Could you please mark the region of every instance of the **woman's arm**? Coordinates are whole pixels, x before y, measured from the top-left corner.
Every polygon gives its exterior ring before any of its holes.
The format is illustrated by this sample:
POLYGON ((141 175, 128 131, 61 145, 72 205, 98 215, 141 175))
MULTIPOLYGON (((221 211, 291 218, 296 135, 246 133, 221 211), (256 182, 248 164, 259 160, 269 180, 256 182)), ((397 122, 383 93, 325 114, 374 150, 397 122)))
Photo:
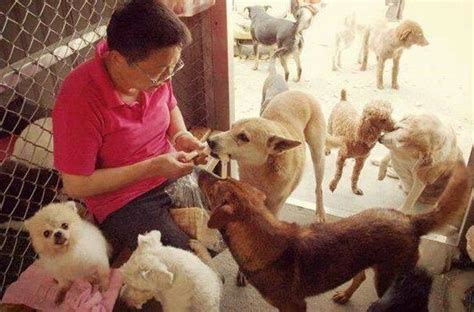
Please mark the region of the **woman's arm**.
POLYGON ((95 170, 91 175, 87 176, 74 175, 62 173, 63 184, 65 193, 74 198, 81 198, 88 197, 117 190, 125 186, 138 181, 157 176, 162 176, 169 179, 177 178, 192 172, 193 162, 187 162, 187 153, 183 152, 165 154, 127 166, 95 170))

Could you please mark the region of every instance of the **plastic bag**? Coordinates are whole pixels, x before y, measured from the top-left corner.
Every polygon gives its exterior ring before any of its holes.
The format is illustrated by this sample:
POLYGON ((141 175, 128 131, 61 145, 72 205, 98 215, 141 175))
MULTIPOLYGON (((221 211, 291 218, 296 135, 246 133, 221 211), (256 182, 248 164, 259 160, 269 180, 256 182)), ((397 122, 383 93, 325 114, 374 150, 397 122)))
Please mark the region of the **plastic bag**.
POLYGON ((168 194, 172 201, 172 205, 175 207, 198 207, 203 208, 209 211, 206 205, 206 200, 203 193, 200 190, 197 181, 197 177, 194 172, 190 174, 180 178, 174 182, 165 187, 164 191, 168 194))
POLYGON ((204 195, 199 188, 197 181, 197 176, 194 172, 185 176, 166 186, 164 190, 171 199, 172 205, 175 209, 171 209, 171 214, 174 220, 181 229, 189 235, 202 243, 207 248, 217 252, 223 251, 226 246, 219 231, 214 229, 210 229, 206 226, 209 219, 210 211, 207 206, 207 202, 204 195))

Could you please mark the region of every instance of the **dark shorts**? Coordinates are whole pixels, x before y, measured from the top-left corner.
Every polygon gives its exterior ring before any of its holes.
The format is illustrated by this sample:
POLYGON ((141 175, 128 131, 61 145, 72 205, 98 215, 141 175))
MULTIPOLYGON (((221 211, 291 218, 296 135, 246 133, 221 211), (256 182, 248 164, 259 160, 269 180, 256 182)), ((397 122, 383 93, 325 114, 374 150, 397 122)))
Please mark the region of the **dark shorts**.
POLYGON ((159 186, 138 197, 120 209, 108 216, 99 226, 107 239, 112 246, 113 250, 112 260, 126 247, 131 251, 135 250, 137 246, 137 238, 139 234, 144 234, 153 230, 160 230, 162 237, 162 244, 168 245, 187 250, 190 250, 189 245, 190 237, 177 226, 171 216, 169 210, 172 206, 172 202, 170 196, 163 190, 173 182, 159 186))

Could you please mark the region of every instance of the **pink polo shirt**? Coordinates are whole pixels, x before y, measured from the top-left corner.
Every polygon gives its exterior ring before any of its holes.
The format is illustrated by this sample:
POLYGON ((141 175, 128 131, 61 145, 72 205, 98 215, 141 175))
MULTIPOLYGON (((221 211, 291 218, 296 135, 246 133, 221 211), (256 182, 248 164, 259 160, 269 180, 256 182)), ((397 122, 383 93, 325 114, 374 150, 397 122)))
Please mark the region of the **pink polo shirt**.
MULTIPOLYGON (((107 50, 106 42, 102 41, 97 45, 95 58, 80 65, 67 76, 61 87, 53 112, 54 163, 57 170, 69 174, 87 176, 92 174, 96 169, 126 166, 174 150, 166 136, 170 121, 170 111, 177 105, 170 82, 150 92, 141 92, 138 101, 130 105, 124 103, 115 91, 104 64, 104 55, 107 50)), ((142 194, 163 183, 166 179, 162 177, 154 177, 134 183, 115 191, 85 198, 86 206, 99 222, 104 221, 107 216, 142 194)))

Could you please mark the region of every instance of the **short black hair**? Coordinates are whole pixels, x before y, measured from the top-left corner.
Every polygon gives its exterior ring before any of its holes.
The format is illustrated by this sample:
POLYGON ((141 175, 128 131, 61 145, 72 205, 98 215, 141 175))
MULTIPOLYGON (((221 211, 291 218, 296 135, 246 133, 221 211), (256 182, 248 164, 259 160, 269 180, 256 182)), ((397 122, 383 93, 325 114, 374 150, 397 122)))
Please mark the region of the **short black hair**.
POLYGON ((191 43, 192 39, 188 28, 174 13, 158 0, 130 0, 114 12, 107 27, 107 41, 109 49, 118 51, 131 63, 142 60, 148 57, 153 50, 175 46, 185 47, 191 43))

